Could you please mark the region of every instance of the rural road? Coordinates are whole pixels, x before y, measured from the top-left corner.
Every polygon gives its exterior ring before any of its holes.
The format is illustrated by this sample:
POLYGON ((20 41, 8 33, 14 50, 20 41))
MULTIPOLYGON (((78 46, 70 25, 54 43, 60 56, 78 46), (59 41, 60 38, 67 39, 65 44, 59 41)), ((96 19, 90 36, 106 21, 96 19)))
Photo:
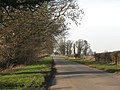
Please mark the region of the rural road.
POLYGON ((57 70, 57 73, 54 79, 51 88, 50 86, 50 90, 120 90, 120 76, 114 75, 116 74, 107 73, 101 70, 93 69, 95 68, 90 68, 87 66, 83 65, 73 62, 65 60, 64 59, 64 58, 59 56, 55 56, 54 58, 56 66, 55 66, 57 70))

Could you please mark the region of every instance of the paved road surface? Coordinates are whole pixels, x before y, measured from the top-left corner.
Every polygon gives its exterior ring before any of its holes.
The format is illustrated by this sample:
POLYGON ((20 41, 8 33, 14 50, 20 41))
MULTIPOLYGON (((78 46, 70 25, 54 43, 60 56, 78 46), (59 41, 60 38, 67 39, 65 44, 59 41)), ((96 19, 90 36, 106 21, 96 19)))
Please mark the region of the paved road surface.
POLYGON ((90 68, 87 66, 82 65, 74 62, 68 61, 63 58, 59 56, 55 56, 54 59, 56 64, 57 74, 55 77, 54 81, 53 79, 53 84, 50 88, 50 90, 120 90, 120 76, 114 75, 116 74, 107 73, 103 71, 92 68, 90 68))

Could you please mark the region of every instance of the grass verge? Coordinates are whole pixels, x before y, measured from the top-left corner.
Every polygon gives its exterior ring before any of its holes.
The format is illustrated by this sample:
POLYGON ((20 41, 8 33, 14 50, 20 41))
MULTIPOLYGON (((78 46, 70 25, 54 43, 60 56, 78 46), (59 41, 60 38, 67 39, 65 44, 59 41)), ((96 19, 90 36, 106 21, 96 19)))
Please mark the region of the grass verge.
POLYGON ((1 73, 0 76, 0 90, 46 90, 46 77, 49 77, 51 72, 52 63, 53 61, 52 62, 52 57, 46 57, 44 58, 43 58, 39 60, 38 61, 33 63, 30 65, 24 66, 20 68, 13 69, 6 72, 1 73))
POLYGON ((68 60, 72 61, 83 64, 88 66, 102 70, 104 70, 111 73, 115 73, 120 74, 120 65, 116 65, 103 63, 98 62, 94 60, 90 60, 80 59, 68 59, 68 60))

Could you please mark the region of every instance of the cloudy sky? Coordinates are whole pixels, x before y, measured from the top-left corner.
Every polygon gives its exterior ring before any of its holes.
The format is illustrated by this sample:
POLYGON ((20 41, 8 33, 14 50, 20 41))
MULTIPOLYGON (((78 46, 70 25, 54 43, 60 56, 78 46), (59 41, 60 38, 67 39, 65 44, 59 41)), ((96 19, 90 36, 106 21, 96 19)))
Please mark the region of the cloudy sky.
POLYGON ((92 50, 97 52, 112 51, 120 50, 120 17, 120 0, 78 0, 79 6, 84 9, 85 15, 81 23, 81 26, 78 27, 73 24, 71 26, 71 30, 68 32, 70 33, 68 39, 73 40, 84 39, 88 41, 91 45, 92 50))

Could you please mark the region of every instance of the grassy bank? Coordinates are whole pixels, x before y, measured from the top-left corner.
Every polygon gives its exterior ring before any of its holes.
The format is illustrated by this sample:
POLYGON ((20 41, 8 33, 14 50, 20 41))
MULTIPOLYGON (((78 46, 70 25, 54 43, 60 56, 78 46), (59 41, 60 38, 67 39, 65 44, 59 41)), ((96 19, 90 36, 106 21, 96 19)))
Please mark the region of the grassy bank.
POLYGON ((115 65, 102 63, 98 62, 94 60, 90 60, 80 59, 67 59, 78 63, 79 63, 90 66, 91 67, 96 68, 102 70, 104 70, 111 73, 116 73, 120 74, 120 65, 115 65))
POLYGON ((17 68, 10 70, 5 71, 7 72, 2 72, 0 75, 0 90, 45 90, 45 87, 46 77, 50 75, 51 69, 52 57, 46 57, 42 59, 41 59, 36 62, 32 63, 31 65, 23 66, 21 68, 17 68))

